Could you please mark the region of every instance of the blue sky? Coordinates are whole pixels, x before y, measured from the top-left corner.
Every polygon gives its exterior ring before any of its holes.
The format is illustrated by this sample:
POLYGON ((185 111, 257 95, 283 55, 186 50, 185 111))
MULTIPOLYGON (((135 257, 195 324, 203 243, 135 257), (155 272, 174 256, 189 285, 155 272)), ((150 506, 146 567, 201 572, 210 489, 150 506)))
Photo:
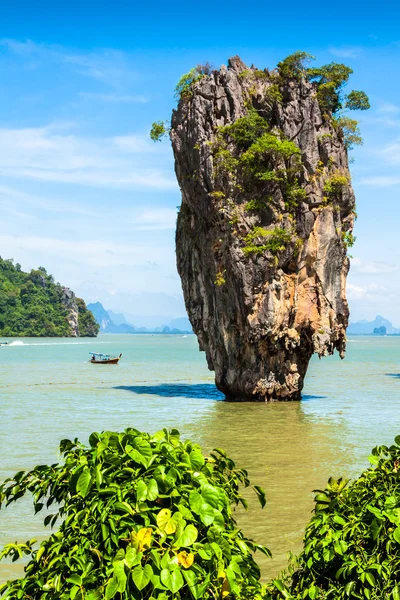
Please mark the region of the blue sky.
POLYGON ((147 136, 153 120, 168 118, 174 105, 173 89, 181 74, 206 59, 218 67, 236 53, 248 64, 273 68, 280 59, 297 49, 306 50, 317 57, 317 63, 344 62, 354 69, 349 88, 366 90, 373 108, 359 117, 365 145, 353 152, 352 172, 359 216, 348 288, 352 319, 373 318, 378 312, 400 325, 400 250, 398 240, 400 213, 400 10, 396 2, 377 2, 323 3, 203 2, 136 3, 118 0, 112 2, 40 2, 14 2, 1 5, 0 74, 0 204, 1 212, 0 255, 16 259, 26 269, 42 265, 89 302, 99 300, 107 307, 136 315, 160 314, 175 317, 185 314, 175 263, 174 230, 180 195, 174 176, 172 154, 169 143, 153 144, 147 136))

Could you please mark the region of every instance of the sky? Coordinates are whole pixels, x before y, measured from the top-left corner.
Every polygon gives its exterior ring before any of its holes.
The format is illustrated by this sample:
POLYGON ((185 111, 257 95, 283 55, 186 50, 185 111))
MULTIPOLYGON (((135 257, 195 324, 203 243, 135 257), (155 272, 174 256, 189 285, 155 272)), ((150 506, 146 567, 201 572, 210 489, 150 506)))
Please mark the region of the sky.
POLYGON ((1 216, 0 255, 20 263, 25 271, 41 265, 88 302, 99 301, 107 308, 133 315, 165 315, 172 318, 186 315, 175 264, 174 233, 180 194, 174 173, 172 151, 168 141, 155 144, 147 136, 153 120, 168 119, 175 104, 173 90, 180 76, 197 64, 208 61, 217 68, 237 53, 248 65, 273 68, 279 60, 299 49, 317 56, 315 65, 341 61, 355 69, 348 88, 364 90, 370 97, 371 111, 352 115, 359 119, 365 145, 354 150, 351 168, 358 215, 347 290, 352 320, 373 319, 378 313, 400 326, 400 69, 400 8, 397 2, 297 2, 192 2, 81 1, 57 2, 12 1, 0 3, 0 204, 1 216))

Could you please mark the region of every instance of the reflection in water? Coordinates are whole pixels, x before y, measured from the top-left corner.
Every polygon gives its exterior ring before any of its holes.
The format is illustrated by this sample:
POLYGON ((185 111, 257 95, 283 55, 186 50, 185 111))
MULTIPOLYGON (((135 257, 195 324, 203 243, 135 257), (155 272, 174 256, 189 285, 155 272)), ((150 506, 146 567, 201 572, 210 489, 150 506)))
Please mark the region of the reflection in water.
POLYGON ((347 427, 342 427, 339 434, 330 422, 317 422, 306 415, 301 403, 241 404, 217 403, 213 413, 198 421, 196 438, 207 450, 217 446, 224 448, 238 465, 247 469, 252 482, 265 487, 267 495, 267 505, 262 511, 255 496, 247 491, 246 496, 249 501, 249 512, 239 511, 239 522, 247 534, 269 547, 273 554, 273 559, 259 558, 265 575, 276 574, 286 563, 286 555, 289 550, 294 552, 300 549, 303 530, 311 515, 313 494, 312 490, 325 484, 328 475, 335 471, 339 473, 346 471, 343 459, 338 469, 338 452, 346 452, 346 439, 348 435, 347 427))

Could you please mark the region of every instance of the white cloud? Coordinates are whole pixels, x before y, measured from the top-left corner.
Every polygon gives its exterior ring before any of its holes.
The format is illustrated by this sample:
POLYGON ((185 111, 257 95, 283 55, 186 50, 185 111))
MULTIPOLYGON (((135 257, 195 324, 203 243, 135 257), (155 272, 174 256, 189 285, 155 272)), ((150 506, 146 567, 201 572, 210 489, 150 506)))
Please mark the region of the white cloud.
POLYGON ((13 55, 25 61, 24 68, 38 68, 42 65, 52 62, 86 77, 94 79, 114 88, 125 88, 129 84, 138 80, 138 73, 131 63, 128 54, 121 51, 106 48, 86 53, 71 50, 58 45, 40 44, 28 39, 24 41, 6 38, 0 39, 0 45, 13 55))
POLYGON ((28 39, 22 42, 18 40, 8 38, 0 39, 0 46, 4 47, 12 53, 22 57, 30 57, 41 53, 50 51, 50 46, 45 46, 34 42, 28 39))
POLYGON ((83 75, 90 77, 114 87, 126 86, 130 82, 137 80, 138 76, 130 65, 126 55, 122 52, 111 49, 105 49, 99 51, 86 54, 79 53, 71 54, 67 54, 65 50, 61 56, 63 62, 72 66, 78 72, 83 75))
POLYGON ((396 272, 400 270, 399 266, 387 263, 382 261, 374 262, 365 262, 356 257, 351 260, 351 266, 352 270, 354 269, 357 273, 366 274, 384 274, 396 272))
POLYGON ((361 53, 362 52, 362 48, 353 46, 348 46, 346 47, 331 47, 329 48, 329 52, 335 56, 341 57, 344 58, 354 58, 358 57, 361 53))
POLYGON ((47 198, 41 197, 24 192, 8 186, 0 185, 0 205, 3 211, 3 220, 6 215, 11 213, 15 210, 15 206, 24 206, 25 210, 30 207, 36 213, 41 209, 53 213, 58 213, 80 215, 90 216, 93 218, 97 218, 101 216, 105 216, 106 213, 102 214, 90 207, 85 208, 82 204, 79 204, 72 199, 67 201, 59 199, 53 196, 47 198))
POLYGON ((396 114, 400 113, 400 106, 389 103, 384 103, 379 106, 378 110, 380 113, 389 114, 396 114))
POLYGON ((368 299, 368 300, 381 302, 383 294, 387 293, 387 288, 373 283, 362 286, 347 283, 347 296, 349 300, 355 300, 368 299))
POLYGON ((400 177, 394 176, 388 175, 390 176, 374 176, 370 177, 362 178, 358 181, 359 184, 376 186, 381 187, 387 187, 400 184, 400 177))
POLYGON ((107 138, 91 138, 77 135, 66 129, 66 123, 60 128, 54 124, 46 127, 18 129, 0 129, 0 173, 3 177, 22 178, 42 181, 70 183, 97 187, 102 186, 111 188, 128 189, 139 187, 162 189, 178 189, 175 179, 165 162, 165 150, 151 143, 145 136, 131 135, 107 138), (144 155, 152 153, 151 161, 146 159, 144 155), (135 153, 135 161, 131 158, 135 153))
POLYGON ((102 240, 85 240, 68 239, 64 240, 48 237, 0 235, 0 247, 7 249, 8 254, 15 257, 16 251, 22 249, 26 252, 38 254, 50 254, 54 256, 67 259, 71 262, 82 263, 82 256, 86 265, 104 268, 111 266, 119 266, 122 262, 127 263, 132 267, 143 262, 143 258, 145 254, 148 260, 156 262, 165 252, 165 248, 155 245, 150 246, 139 244, 124 244, 102 240))
POLYGON ((175 229, 177 214, 176 210, 164 208, 166 209, 162 209, 146 210, 139 214, 134 220, 133 225, 133 229, 142 230, 152 230, 175 229))

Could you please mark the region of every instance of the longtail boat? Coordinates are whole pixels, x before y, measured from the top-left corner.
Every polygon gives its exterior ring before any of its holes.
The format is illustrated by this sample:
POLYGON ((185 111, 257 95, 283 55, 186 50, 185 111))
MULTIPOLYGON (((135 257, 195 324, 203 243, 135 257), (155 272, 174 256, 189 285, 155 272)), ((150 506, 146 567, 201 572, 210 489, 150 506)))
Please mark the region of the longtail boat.
POLYGON ((98 353, 89 353, 91 354, 91 358, 89 362, 95 364, 118 364, 119 361, 122 356, 122 352, 118 357, 106 354, 98 353))

